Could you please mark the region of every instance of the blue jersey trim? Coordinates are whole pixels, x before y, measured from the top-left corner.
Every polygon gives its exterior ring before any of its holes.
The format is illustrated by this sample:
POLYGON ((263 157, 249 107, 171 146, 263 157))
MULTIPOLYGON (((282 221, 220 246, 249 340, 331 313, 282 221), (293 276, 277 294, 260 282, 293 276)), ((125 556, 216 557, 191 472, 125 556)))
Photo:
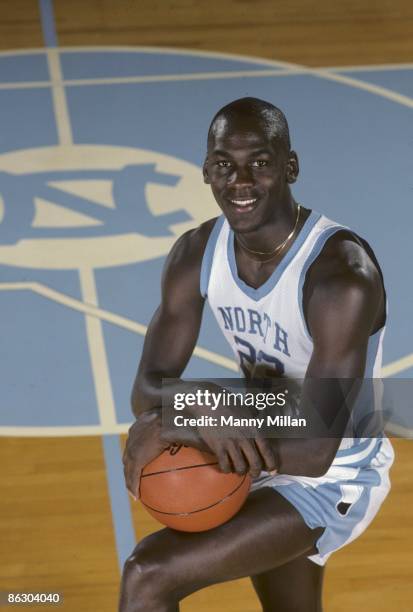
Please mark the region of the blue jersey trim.
POLYGON ((311 231, 320 218, 322 214, 312 211, 306 220, 294 243, 271 275, 264 284, 256 289, 250 286, 241 279, 238 274, 234 246, 234 233, 232 229, 229 232, 227 248, 227 255, 233 279, 238 286, 247 296, 256 301, 258 301, 268 295, 276 286, 282 275, 305 241, 311 231))
MULTIPOLYGON (((368 444, 360 443, 355 445, 349 449, 345 449, 349 451, 352 450, 352 454, 345 455, 341 455, 337 452, 336 458, 341 458, 345 457, 347 463, 343 464, 340 463, 337 467, 364 468, 370 466, 372 460, 377 454, 381 445, 383 437, 383 433, 380 437, 374 438, 368 438, 368 444), (376 440, 375 441, 369 453, 365 456, 359 459, 355 459, 356 455, 362 452, 368 448, 368 445, 372 443, 372 440, 376 440)), ((334 461, 332 465, 334 468, 334 461)), ((358 440, 356 437, 354 440, 358 440)))
MULTIPOLYGON (((379 388, 383 383, 378 379, 373 378, 373 371, 378 351, 379 344, 383 328, 371 335, 368 341, 367 353, 364 377, 363 383, 353 407, 352 412, 352 420, 354 424, 356 435, 359 431, 364 435, 371 435, 373 431, 378 439, 384 435, 384 424, 382 399, 381 401, 379 388)), ((358 448, 355 443, 354 447, 356 453, 358 448)))
POLYGON ((351 456, 355 454, 366 450, 371 443, 371 438, 366 438, 361 441, 361 438, 353 438, 354 442, 353 446, 349 447, 345 449, 338 450, 335 456, 337 458, 347 457, 351 460, 351 456))
POLYGON ((221 230, 225 220, 225 218, 222 214, 216 221, 208 239, 206 247, 204 252, 201 266, 200 281, 200 289, 201 295, 205 298, 207 297, 207 293, 212 265, 216 244, 221 230))
POLYGON ((375 362, 377 355, 381 334, 384 328, 382 327, 369 337, 368 345, 366 363, 364 378, 373 378, 373 371, 375 362))

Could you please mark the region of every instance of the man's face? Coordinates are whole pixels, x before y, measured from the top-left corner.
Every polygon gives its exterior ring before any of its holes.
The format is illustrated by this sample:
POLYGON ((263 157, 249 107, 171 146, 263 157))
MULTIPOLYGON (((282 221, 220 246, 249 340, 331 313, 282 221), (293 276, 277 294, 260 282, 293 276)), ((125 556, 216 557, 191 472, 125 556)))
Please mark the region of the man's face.
MULTIPOLYGON (((269 135, 267 129, 256 120, 246 120, 245 118, 239 121, 218 120, 214 133, 209 142, 207 158, 204 165, 204 180, 210 185, 215 198, 234 231, 243 232, 253 231, 276 219, 286 195, 289 191, 288 182, 294 182, 296 173, 291 181, 291 157, 279 141, 269 135)), ((293 152, 293 161, 297 158, 293 152)))

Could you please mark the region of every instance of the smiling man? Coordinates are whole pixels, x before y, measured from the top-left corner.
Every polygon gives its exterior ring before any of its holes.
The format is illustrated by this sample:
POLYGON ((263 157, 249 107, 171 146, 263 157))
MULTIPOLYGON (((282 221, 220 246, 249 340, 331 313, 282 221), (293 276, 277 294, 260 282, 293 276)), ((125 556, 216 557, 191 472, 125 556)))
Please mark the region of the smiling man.
MULTIPOLYGON (((204 533, 182 533, 164 528, 139 543, 123 567, 120 612, 171 612, 179 609, 179 601, 191 593, 212 584, 250 576, 264 611, 320 612, 323 572, 328 557, 363 531, 373 519, 390 488, 388 473, 394 455, 388 438, 353 438, 344 418, 340 436, 311 439, 266 438, 256 429, 246 435, 241 428, 230 438, 215 437, 208 428, 180 428, 171 432, 161 427, 160 406, 183 388, 178 385, 162 386, 162 378, 179 378, 190 358, 198 337, 205 300, 209 303, 246 379, 262 377, 304 378, 302 406, 310 399, 325 421, 341 421, 342 393, 325 394, 322 384, 313 384, 322 379, 336 380, 349 389, 354 379, 380 377, 382 342, 386 317, 386 298, 380 268, 369 245, 351 231, 294 201, 290 188, 299 174, 298 157, 290 147, 288 124, 282 112, 272 104, 251 97, 229 103, 216 114, 210 126, 204 176, 224 214, 183 235, 171 251, 164 271, 161 303, 150 324, 131 399, 136 420, 130 430, 124 456, 126 484, 133 495, 138 496, 140 470, 172 441, 215 452, 222 471, 250 472, 255 479, 250 495, 240 512, 226 524, 204 533)), ((202 416, 201 407, 195 406, 190 416, 202 416)), ((232 415, 231 409, 223 406, 219 414, 232 415)))

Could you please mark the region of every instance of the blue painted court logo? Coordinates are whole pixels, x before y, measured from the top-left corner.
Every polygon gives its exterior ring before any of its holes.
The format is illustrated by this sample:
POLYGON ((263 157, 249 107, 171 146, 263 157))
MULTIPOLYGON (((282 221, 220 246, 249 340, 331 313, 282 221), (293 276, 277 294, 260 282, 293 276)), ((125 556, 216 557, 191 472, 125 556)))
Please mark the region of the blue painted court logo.
MULTIPOLYGON (((388 286, 392 317, 386 333, 384 363, 396 362, 395 373, 411 368, 411 356, 398 367, 396 360, 411 353, 411 340, 406 332, 410 319, 405 279, 410 277, 410 258, 405 254, 413 223, 411 206, 401 212, 401 206, 411 200, 409 177, 410 142, 406 137, 411 121, 411 70, 404 67, 370 71, 350 68, 314 70, 265 60, 177 50, 118 48, 52 48, 0 54, 0 307, 0 355, 3 376, 1 432, 20 435, 25 432, 95 433, 124 431, 130 419, 129 394, 149 322, 160 300, 160 284, 165 257, 180 234, 220 213, 207 186, 202 183, 202 168, 209 122, 217 109, 237 97, 254 96, 272 101, 286 112, 303 171, 293 191, 298 201, 358 231, 370 241, 383 267, 388 286)), ((189 376, 216 377, 234 374, 234 361, 207 308, 197 348, 185 373, 189 376)))
POLYGON ((0 191, 2 214, 0 229, 0 262, 16 266, 49 269, 78 269, 86 266, 94 268, 115 266, 164 256, 182 231, 199 223, 208 211, 213 215, 214 209, 209 192, 203 188, 199 167, 167 155, 138 149, 104 146, 73 145, 69 147, 47 147, 0 155, 0 191), (198 207, 194 207, 189 194, 198 193, 198 207))

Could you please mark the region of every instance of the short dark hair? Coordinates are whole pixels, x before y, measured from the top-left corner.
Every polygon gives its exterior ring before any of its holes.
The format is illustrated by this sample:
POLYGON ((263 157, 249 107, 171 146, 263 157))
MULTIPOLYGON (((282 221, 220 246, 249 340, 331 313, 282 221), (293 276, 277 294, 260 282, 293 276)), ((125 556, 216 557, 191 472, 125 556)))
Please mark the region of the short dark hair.
POLYGON ((208 132, 208 144, 214 135, 214 130, 217 120, 222 118, 229 120, 234 117, 245 115, 252 117, 263 123, 271 138, 274 138, 282 143, 289 152, 291 147, 289 128, 287 120, 283 112, 277 107, 271 103, 254 97, 245 97, 233 101, 223 107, 216 113, 211 122, 208 132))

